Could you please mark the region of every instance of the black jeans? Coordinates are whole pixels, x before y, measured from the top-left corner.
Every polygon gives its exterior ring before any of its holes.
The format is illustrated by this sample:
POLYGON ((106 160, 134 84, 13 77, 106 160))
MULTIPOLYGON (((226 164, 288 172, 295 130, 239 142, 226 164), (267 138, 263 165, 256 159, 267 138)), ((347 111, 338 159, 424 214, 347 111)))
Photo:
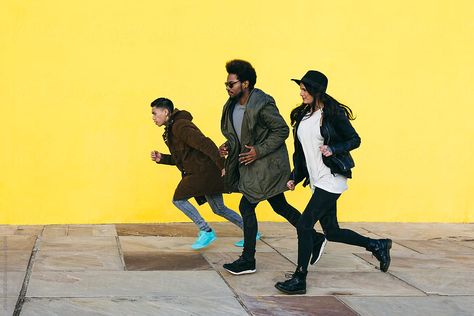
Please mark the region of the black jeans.
MULTIPOLYGON (((256 236, 258 229, 258 225, 255 210, 258 203, 251 203, 243 195, 239 207, 242 216, 244 236, 244 242, 243 257, 248 260, 254 260, 256 244, 256 236)), ((286 200, 284 193, 281 193, 268 199, 267 200, 275 212, 283 217, 296 228, 301 216, 301 213, 289 204, 286 200)), ((316 240, 324 237, 324 235, 315 231, 312 229, 310 233, 312 240, 316 240)))
POLYGON ((349 244, 367 248, 368 243, 370 239, 348 229, 340 229, 337 219, 337 206, 336 202, 340 195, 328 192, 319 188, 315 188, 314 192, 311 198, 297 224, 298 242, 298 266, 303 268, 304 271, 307 271, 308 264, 312 253, 313 237, 312 231, 315 223, 319 220, 327 240, 349 244))

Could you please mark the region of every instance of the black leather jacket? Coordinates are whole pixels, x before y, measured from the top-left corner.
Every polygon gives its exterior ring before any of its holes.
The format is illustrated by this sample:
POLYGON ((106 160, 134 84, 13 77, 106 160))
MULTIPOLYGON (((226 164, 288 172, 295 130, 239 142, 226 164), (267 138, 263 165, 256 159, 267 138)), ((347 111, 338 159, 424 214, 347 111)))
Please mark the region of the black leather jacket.
MULTIPOLYGON (((324 116, 324 111, 322 114, 322 126, 320 126, 321 135, 323 136, 325 145, 328 145, 333 153, 330 157, 323 157, 324 164, 330 168, 331 173, 345 175, 348 179, 352 177, 351 169, 355 165, 349 151, 359 147, 361 140, 359 136, 351 124, 343 109, 341 107, 335 116, 324 116)), ((293 159, 294 169, 291 174, 290 179, 295 181, 295 185, 304 180, 304 187, 309 183, 309 176, 302 146, 296 134, 299 125, 302 119, 307 112, 302 111, 296 120, 293 131, 295 151, 293 155, 293 159)))

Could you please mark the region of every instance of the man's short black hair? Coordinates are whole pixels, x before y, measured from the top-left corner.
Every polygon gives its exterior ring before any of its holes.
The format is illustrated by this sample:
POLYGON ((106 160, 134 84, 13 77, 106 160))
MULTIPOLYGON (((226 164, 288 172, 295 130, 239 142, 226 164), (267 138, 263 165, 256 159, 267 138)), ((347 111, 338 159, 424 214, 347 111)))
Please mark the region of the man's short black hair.
POLYGON ((229 74, 236 74, 240 82, 249 81, 249 86, 250 90, 253 89, 256 82, 257 77, 256 72, 252 65, 248 62, 243 60, 236 59, 230 61, 226 63, 226 69, 229 74))
POLYGON ((172 113, 174 109, 174 107, 173 102, 169 99, 162 97, 159 98, 155 100, 151 103, 151 107, 161 108, 165 108, 168 109, 170 113, 172 113))

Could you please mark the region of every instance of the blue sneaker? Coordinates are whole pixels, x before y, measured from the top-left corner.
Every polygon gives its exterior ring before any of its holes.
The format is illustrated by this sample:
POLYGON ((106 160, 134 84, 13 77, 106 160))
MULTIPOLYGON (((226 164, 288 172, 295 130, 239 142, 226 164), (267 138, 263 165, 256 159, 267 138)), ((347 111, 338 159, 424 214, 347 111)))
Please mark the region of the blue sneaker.
MULTIPOLYGON (((243 247, 244 245, 244 239, 241 240, 233 244, 236 246, 239 247, 243 247)), ((259 240, 261 236, 262 235, 258 232, 257 231, 256 240, 259 240)))
POLYGON ((199 249, 204 248, 210 245, 216 238, 215 232, 212 229, 210 232, 202 231, 199 232, 198 237, 194 243, 191 247, 196 250, 199 249))

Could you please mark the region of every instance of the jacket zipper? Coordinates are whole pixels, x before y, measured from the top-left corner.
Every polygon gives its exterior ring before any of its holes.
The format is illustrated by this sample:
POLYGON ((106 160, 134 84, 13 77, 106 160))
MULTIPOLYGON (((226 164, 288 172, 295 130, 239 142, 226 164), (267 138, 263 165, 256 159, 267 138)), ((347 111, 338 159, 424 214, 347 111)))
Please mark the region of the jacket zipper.
POLYGON ((340 162, 338 163, 342 166, 342 170, 344 171, 347 171, 348 168, 346 166, 343 162, 343 161, 338 158, 334 156, 333 159, 334 159, 338 162, 340 162))

